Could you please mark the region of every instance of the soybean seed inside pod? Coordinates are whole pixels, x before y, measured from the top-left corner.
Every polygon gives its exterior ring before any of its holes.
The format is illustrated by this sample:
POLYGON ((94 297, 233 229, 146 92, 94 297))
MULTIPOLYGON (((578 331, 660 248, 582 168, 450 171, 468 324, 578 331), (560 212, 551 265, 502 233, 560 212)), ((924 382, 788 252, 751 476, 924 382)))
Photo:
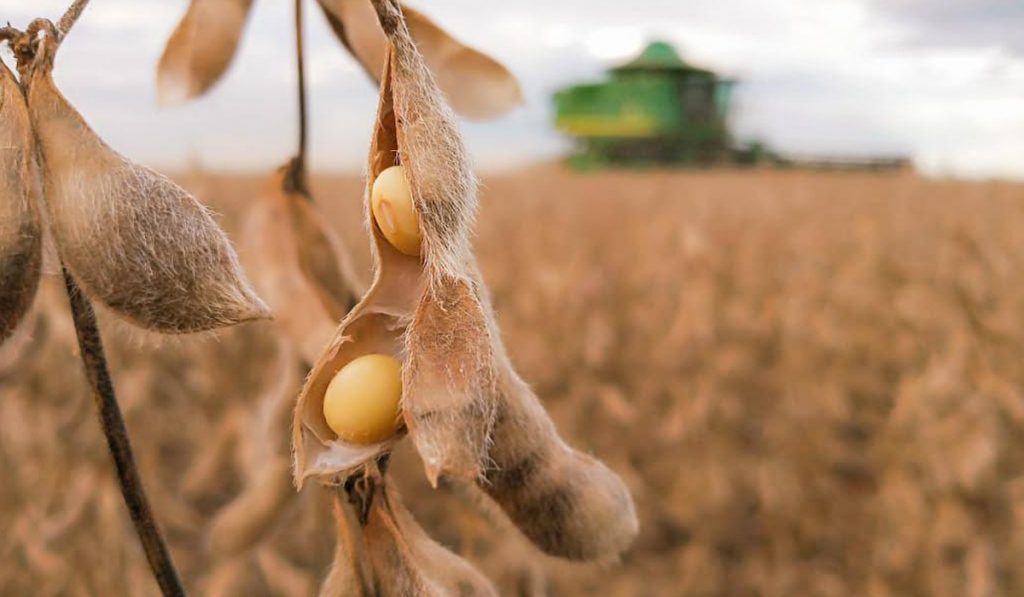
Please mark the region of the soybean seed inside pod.
POLYGON ((382 171, 374 181, 371 192, 371 207, 375 221, 388 242, 404 255, 415 256, 420 255, 421 235, 419 220, 413 201, 409 183, 402 165, 394 165, 382 171))
POLYGON ((370 354, 356 358, 343 367, 330 382, 324 396, 323 413, 328 426, 343 440, 363 444, 371 444, 386 439, 395 433, 400 425, 400 402, 402 393, 401 366, 393 357, 382 354, 370 354))

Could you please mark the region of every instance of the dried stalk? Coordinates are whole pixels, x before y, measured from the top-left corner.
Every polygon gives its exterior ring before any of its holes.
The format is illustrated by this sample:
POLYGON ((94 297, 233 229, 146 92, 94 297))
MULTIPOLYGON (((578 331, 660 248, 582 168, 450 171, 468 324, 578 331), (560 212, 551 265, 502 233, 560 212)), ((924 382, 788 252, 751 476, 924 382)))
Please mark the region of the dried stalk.
POLYGON ((60 19, 57 25, 59 33, 59 40, 63 39, 74 25, 88 4, 90 0, 75 0, 60 19))
POLYGON ((311 201, 311 195, 308 189, 306 163, 306 158, 308 143, 307 104, 305 74, 303 0, 294 0, 295 47, 297 82, 298 122, 298 143, 297 154, 292 163, 284 182, 286 191, 297 192, 311 201))
POLYGON ((64 278, 83 364, 93 393, 102 429, 115 465, 122 494, 151 569, 164 597, 184 596, 185 592, 164 539, 152 513, 136 466, 123 416, 118 404, 106 360, 94 310, 89 300, 81 291, 68 271, 64 269, 64 278))

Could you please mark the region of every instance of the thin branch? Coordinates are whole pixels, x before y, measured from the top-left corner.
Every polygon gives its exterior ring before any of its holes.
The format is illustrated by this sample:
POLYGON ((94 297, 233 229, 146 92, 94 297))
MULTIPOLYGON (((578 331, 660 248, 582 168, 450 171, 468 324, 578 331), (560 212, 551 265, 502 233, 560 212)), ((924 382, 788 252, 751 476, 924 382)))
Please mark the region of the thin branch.
POLYGON ((185 592, 165 541, 153 516, 135 463, 125 422, 117 401, 108 368, 94 310, 89 300, 80 290, 69 272, 65 268, 64 278, 82 359, 98 412, 102 429, 115 465, 123 497, 153 574, 165 597, 183 597, 185 592))
POLYGON ((67 35, 78 19, 88 4, 90 0, 75 0, 60 19, 57 25, 59 33, 59 40, 62 40, 67 35))
POLYGON ((305 70, 303 0, 294 0, 295 48, 297 79, 298 120, 298 142, 297 155, 294 160, 286 184, 290 185, 292 189, 299 192, 305 196, 310 197, 307 182, 306 158, 308 143, 308 127, 305 70))

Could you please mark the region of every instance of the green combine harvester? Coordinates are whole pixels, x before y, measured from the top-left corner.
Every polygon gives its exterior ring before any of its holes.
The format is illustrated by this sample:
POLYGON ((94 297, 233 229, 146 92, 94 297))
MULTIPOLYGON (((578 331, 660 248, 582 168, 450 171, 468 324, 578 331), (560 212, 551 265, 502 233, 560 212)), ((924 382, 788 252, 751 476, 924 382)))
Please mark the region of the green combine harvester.
POLYGON ((670 44, 656 40, 631 62, 611 69, 609 81, 567 87, 554 94, 556 128, 577 140, 577 151, 569 157, 569 163, 579 169, 593 169, 609 166, 685 165, 702 166, 725 164, 754 165, 758 164, 829 169, 890 169, 907 167, 910 162, 904 158, 839 159, 827 158, 783 158, 759 143, 738 146, 731 136, 728 124, 731 95, 736 82, 685 62, 670 44))

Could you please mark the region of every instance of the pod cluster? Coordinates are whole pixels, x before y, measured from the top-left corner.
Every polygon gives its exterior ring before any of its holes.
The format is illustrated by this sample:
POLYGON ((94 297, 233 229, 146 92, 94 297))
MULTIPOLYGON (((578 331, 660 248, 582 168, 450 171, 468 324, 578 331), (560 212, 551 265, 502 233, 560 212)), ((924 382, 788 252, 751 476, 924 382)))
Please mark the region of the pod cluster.
POLYGON ((479 484, 533 543, 551 555, 580 560, 612 558, 629 546, 637 531, 635 508, 624 482, 598 460, 572 449, 560 437, 536 395, 516 373, 506 353, 486 289, 469 242, 477 207, 475 181, 452 113, 413 40, 396 1, 373 0, 381 28, 387 37, 377 117, 369 155, 365 214, 374 262, 374 277, 368 291, 346 317, 314 365, 297 402, 293 434, 294 470, 297 485, 312 477, 327 485, 344 486, 356 478, 372 476, 395 442, 407 433, 421 457, 427 478, 435 485, 440 477, 479 484), (386 354, 400 363, 402 371, 401 428, 394 436, 371 444, 348 442, 333 431, 324 416, 324 398, 334 377, 352 361, 368 354, 386 354), (401 165, 409 186, 421 237, 419 255, 400 250, 387 239, 372 209, 371 190, 379 175, 401 165))

